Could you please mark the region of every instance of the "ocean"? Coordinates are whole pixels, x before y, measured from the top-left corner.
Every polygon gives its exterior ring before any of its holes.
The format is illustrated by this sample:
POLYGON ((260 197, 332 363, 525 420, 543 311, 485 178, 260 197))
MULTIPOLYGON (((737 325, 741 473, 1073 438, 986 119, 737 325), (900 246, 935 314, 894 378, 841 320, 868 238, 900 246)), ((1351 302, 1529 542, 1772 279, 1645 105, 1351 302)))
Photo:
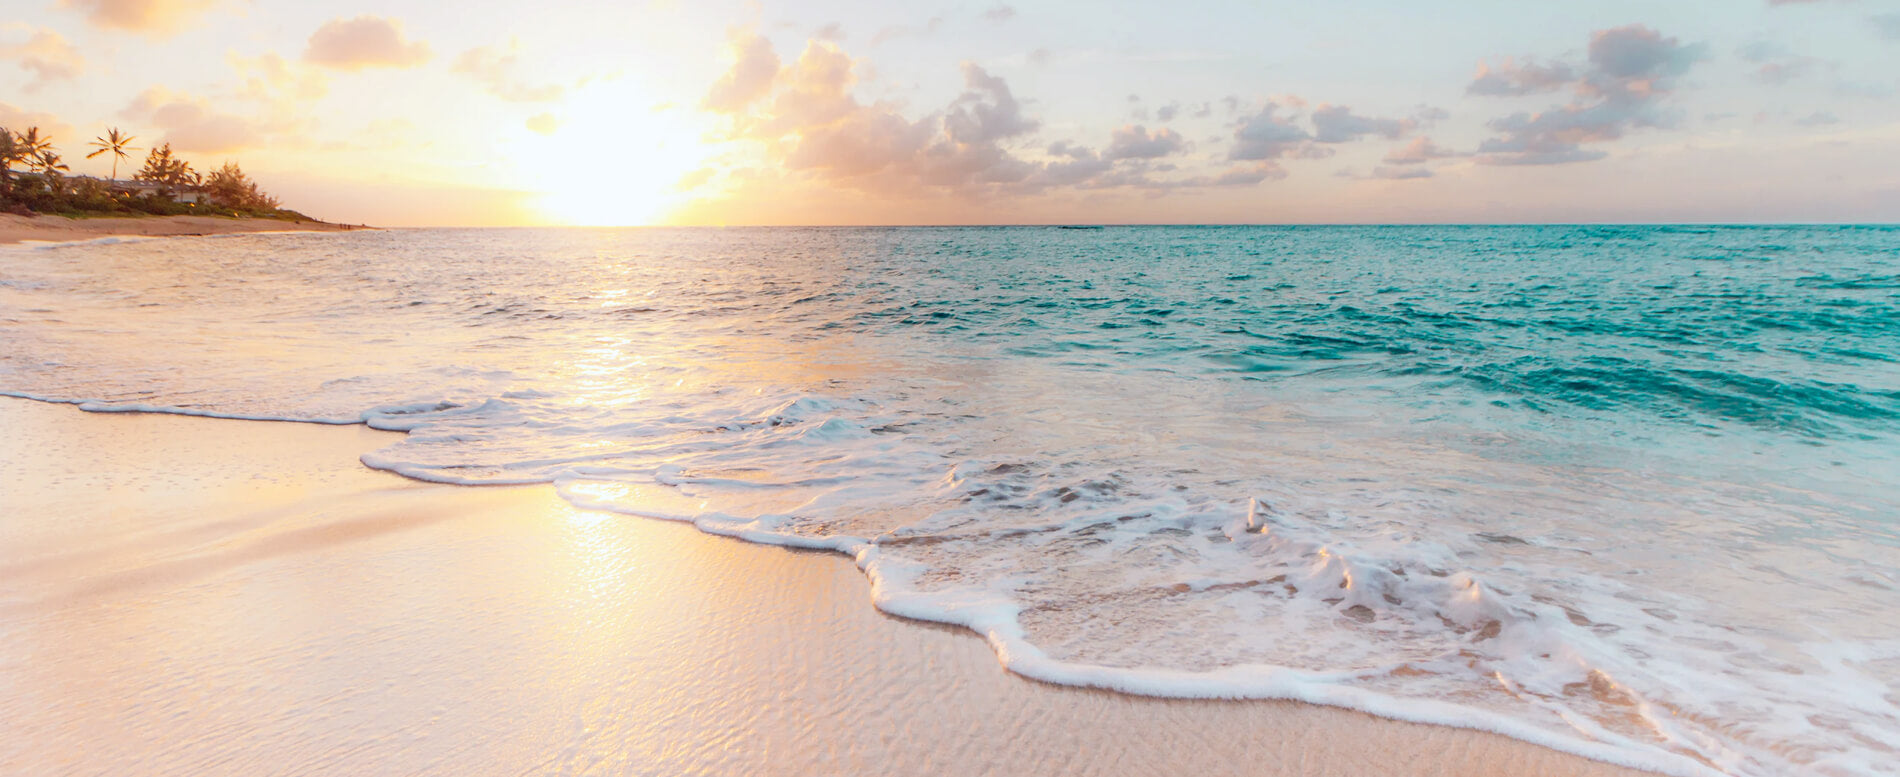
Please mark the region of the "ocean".
POLYGON ((461 484, 548 483, 576 506, 691 523, 710 533, 853 555, 885 612, 973 628, 1011 670, 1036 679, 1160 696, 1298 699, 1403 719, 1479 728, 1609 761, 1671 773, 1900 775, 1900 228, 1869 226, 1245 227, 409 230, 110 241, 0 248, 0 394, 117 410, 370 426, 408 433, 362 463, 420 480, 461 484))

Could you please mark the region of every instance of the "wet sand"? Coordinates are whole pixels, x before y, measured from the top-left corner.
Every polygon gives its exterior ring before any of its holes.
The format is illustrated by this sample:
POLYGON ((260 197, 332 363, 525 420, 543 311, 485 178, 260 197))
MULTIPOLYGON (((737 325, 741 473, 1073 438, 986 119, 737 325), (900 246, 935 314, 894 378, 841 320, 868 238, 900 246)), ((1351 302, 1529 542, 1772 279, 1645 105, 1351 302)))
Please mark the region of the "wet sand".
POLYGON ((713 538, 684 525, 575 510, 543 487, 468 488, 420 484, 360 466, 355 457, 394 438, 365 428, 83 412, 74 408, 0 397, 0 722, 0 774, 47 775, 995 774, 1298 775, 1638 775, 1483 732, 1389 721, 1350 711, 1292 703, 1159 700, 1035 683, 1007 673, 975 634, 881 615, 869 605, 868 584, 848 558, 713 538))
POLYGON ((235 233, 297 231, 345 231, 365 228, 317 221, 288 221, 272 219, 242 219, 211 216, 161 216, 70 219, 65 217, 41 215, 32 217, 0 213, 0 245, 28 241, 62 242, 116 236, 191 236, 235 233))

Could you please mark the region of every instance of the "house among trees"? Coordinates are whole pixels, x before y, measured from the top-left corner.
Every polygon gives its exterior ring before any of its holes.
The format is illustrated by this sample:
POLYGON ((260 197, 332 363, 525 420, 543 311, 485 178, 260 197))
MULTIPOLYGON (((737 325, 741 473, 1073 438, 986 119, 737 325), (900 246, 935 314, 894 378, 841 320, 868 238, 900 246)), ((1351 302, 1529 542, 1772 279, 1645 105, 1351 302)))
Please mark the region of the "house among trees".
POLYGON ((105 182, 113 194, 121 194, 129 196, 142 196, 165 197, 175 202, 193 204, 209 201, 203 187, 197 186, 172 187, 158 182, 136 180, 116 181, 105 182))

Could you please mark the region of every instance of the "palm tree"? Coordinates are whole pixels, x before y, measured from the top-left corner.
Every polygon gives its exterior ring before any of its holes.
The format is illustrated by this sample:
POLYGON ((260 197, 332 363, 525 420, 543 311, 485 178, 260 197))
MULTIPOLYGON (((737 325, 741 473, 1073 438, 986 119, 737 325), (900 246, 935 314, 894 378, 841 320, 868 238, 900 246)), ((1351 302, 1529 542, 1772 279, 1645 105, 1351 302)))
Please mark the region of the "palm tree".
POLYGON ((11 165, 24 162, 30 170, 39 167, 42 155, 51 151, 50 140, 41 137, 37 127, 32 127, 24 134, 16 133, 0 128, 0 184, 4 184, 5 192, 12 193, 11 165))
POLYGON ((41 138, 37 126, 29 128, 26 133, 17 135, 18 143, 22 147, 24 156, 29 160, 51 149, 50 138, 41 138))
POLYGON ((61 155, 54 151, 48 146, 37 154, 32 162, 33 167, 38 171, 49 192, 56 197, 62 196, 64 187, 62 173, 71 171, 69 167, 61 161, 61 155))
POLYGON ((62 162, 61 155, 49 148, 38 153, 33 160, 33 167, 43 174, 50 175, 59 172, 69 172, 70 168, 62 162))
POLYGON ((89 144, 98 149, 86 155, 86 159, 91 159, 101 154, 112 153, 112 181, 116 183, 116 167, 119 160, 128 158, 127 150, 137 150, 129 144, 137 138, 127 135, 123 135, 119 129, 115 127, 110 128, 106 136, 97 138, 89 144))
POLYGON ((24 146, 10 130, 0 126, 0 193, 10 193, 12 189, 10 166, 27 161, 28 156, 24 146))

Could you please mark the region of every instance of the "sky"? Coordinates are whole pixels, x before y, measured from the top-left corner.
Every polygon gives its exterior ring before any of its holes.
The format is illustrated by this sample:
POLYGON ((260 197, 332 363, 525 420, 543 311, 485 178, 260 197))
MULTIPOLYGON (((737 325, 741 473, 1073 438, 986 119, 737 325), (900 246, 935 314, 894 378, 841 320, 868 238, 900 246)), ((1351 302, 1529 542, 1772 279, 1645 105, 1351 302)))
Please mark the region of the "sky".
MULTIPOLYGON (((1554 2, 1026 2, 989 3, 580 1, 0 0, 0 126, 49 133, 77 174, 110 175, 109 155, 84 160, 89 141, 116 126, 145 148, 164 142, 202 171, 233 160, 288 206, 327 220, 390 226, 458 225, 1196 223, 1900 222, 1900 0, 1714 0, 1554 2)), ((144 151, 118 168, 129 177, 144 151)))

